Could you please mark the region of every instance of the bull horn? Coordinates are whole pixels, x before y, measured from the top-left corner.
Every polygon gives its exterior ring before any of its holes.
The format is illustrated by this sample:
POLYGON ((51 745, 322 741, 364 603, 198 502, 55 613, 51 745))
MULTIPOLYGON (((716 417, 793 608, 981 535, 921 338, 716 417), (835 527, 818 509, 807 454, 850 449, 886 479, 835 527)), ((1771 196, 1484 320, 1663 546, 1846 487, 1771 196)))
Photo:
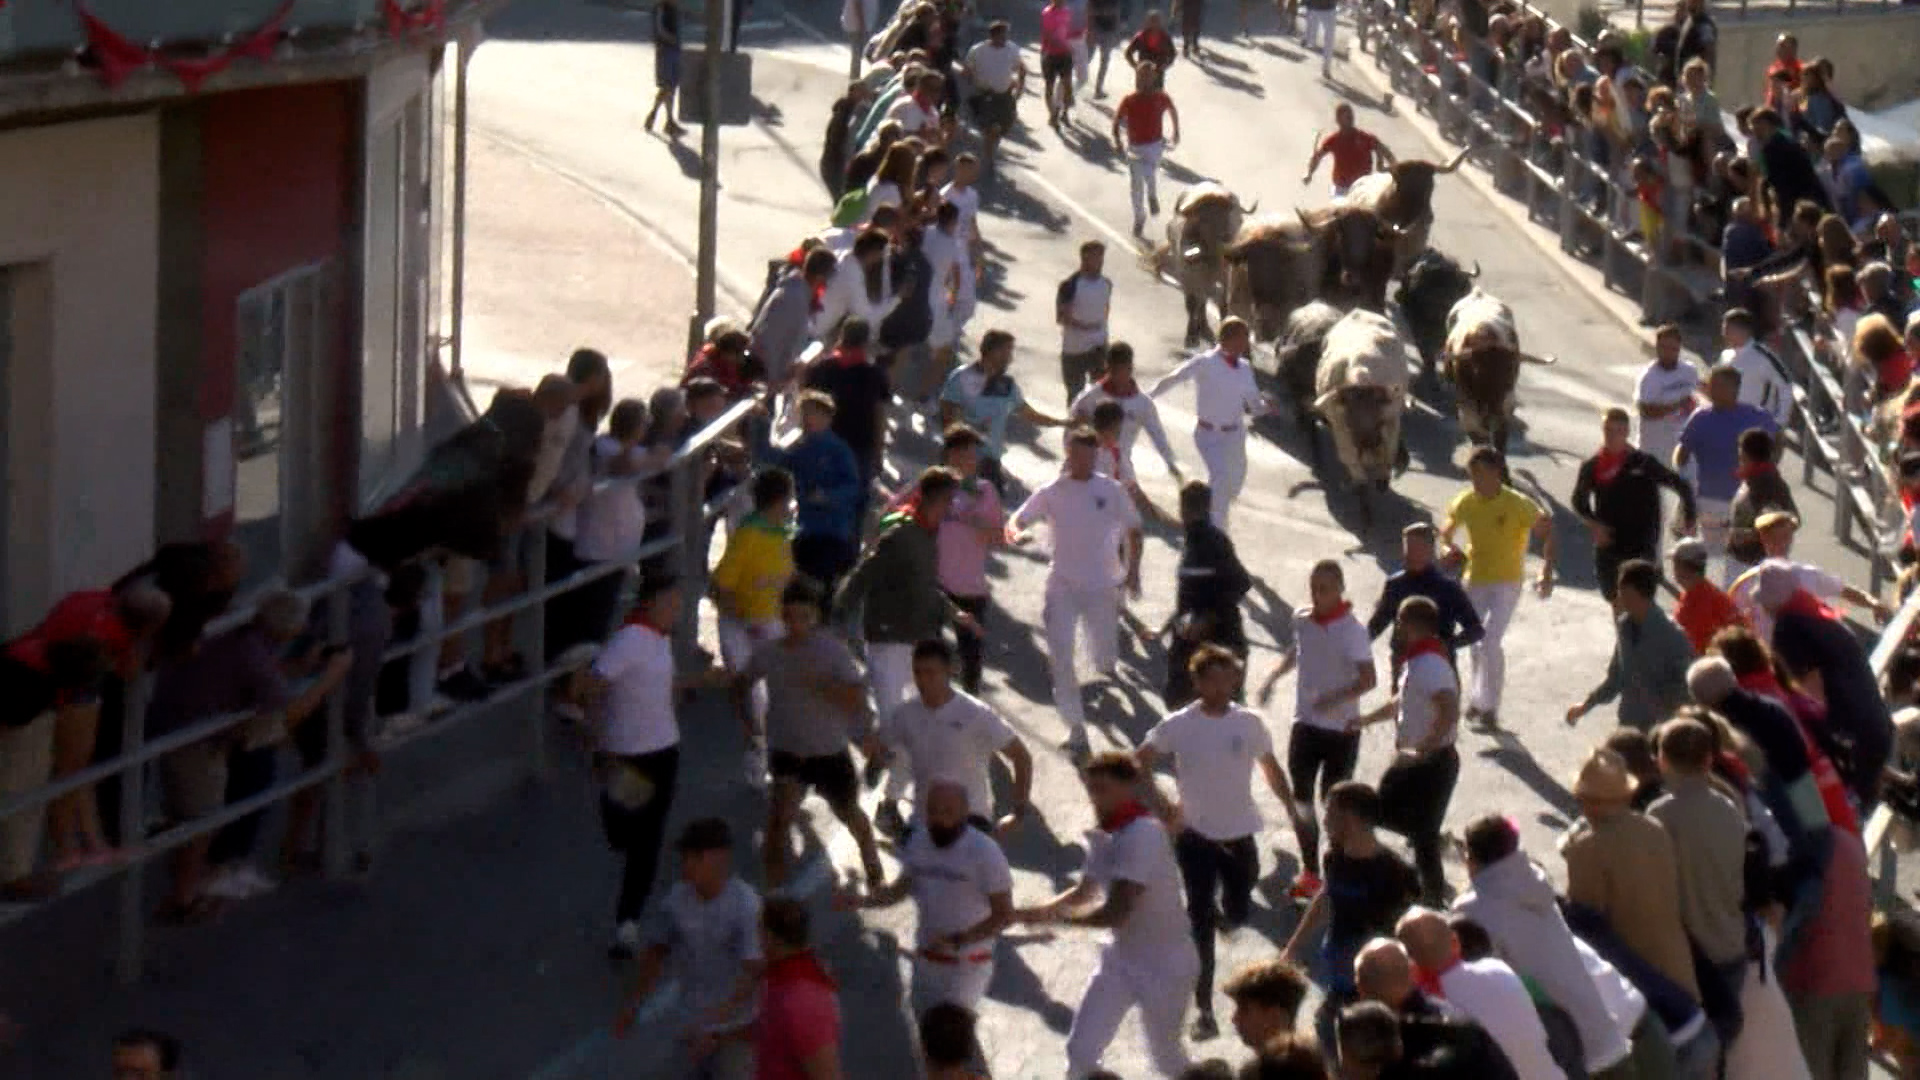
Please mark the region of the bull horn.
POLYGON ((1482 270, 1480 265, 1475 259, 1473 272, 1469 276, 1471 278, 1476 280, 1480 278, 1482 270))
POLYGON ((1232 197, 1232 204, 1237 210, 1246 215, 1252 215, 1257 212, 1258 203, 1257 199, 1251 204, 1242 204, 1236 195, 1232 197))
POLYGON ((1451 161, 1436 170, 1437 174, 1450 174, 1456 171, 1468 156, 1470 149, 1464 147, 1451 161))
POLYGON ((1303 226, 1310 230, 1314 228, 1313 223, 1307 211, 1303 208, 1296 206, 1296 214, 1303 226))
POLYGON ((1521 362, 1547 366, 1553 365, 1557 363, 1557 357, 1553 356, 1542 357, 1527 353, 1521 352, 1520 356, 1521 362))

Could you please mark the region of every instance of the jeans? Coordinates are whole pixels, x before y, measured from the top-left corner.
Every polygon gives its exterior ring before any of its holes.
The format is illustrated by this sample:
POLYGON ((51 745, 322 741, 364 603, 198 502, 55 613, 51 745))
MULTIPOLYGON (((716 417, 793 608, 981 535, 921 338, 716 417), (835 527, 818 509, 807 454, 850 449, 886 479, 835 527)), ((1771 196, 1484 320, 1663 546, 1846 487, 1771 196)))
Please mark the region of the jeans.
POLYGON ((1176 838, 1175 849, 1185 888, 1188 913, 1200 964, 1194 991, 1196 1003, 1203 1013, 1211 1013, 1215 966, 1216 895, 1220 913, 1230 927, 1243 924, 1250 916, 1252 887, 1259 874, 1257 844, 1252 836, 1226 840, 1212 840, 1188 828, 1176 838))
POLYGON ((856 560, 858 552, 854 542, 842 537, 817 533, 803 533, 794 538, 792 550, 796 570, 819 583, 830 599, 841 578, 850 571, 856 560))
POLYGON ((1296 722, 1291 728, 1287 753, 1289 781, 1301 810, 1301 825, 1297 832, 1302 866, 1305 872, 1317 877, 1321 869, 1316 791, 1321 798, 1331 787, 1352 777, 1357 763, 1360 741, 1359 733, 1331 731, 1296 722))
POLYGON ((610 846, 624 855, 623 873, 616 904, 616 923, 637 922, 656 879, 658 862, 675 793, 680 752, 678 745, 645 754, 610 757, 609 767, 615 775, 603 792, 600 806, 604 833, 610 846), (620 779, 622 772, 631 783, 641 783, 643 790, 637 799, 615 790, 629 785, 620 779))
POLYGON ((1870 995, 1849 993, 1820 997, 1791 996, 1790 1000, 1799 1042, 1813 1080, 1865 1080, 1869 1071, 1869 1031, 1872 1020, 1870 995))
MULTIPOLYGON (((955 626, 961 669, 961 686, 967 693, 978 696, 984 669, 984 638, 962 627, 955 626)), ((987 596, 962 596, 949 593, 949 597, 957 607, 971 615, 984 628, 989 601, 987 596)))
POLYGON ((1442 826, 1459 773, 1460 759, 1456 748, 1449 746, 1411 761, 1394 761, 1383 774, 1378 787, 1385 813, 1384 826, 1408 838, 1427 905, 1443 906, 1446 883, 1442 859, 1442 826))

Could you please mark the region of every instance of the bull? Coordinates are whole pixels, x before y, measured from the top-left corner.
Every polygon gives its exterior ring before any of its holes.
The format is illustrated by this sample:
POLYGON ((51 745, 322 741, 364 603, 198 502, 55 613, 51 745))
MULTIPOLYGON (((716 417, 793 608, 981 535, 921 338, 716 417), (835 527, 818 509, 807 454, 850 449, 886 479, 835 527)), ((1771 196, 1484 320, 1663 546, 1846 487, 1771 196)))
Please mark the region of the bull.
POLYGON ((1553 364, 1553 358, 1538 358, 1522 352, 1512 309, 1504 302, 1477 287, 1454 305, 1448 314, 1442 371, 1455 388, 1460 427, 1474 444, 1490 444, 1504 454, 1515 417, 1517 382, 1521 363, 1553 364))
POLYGON ((1316 393, 1316 377, 1328 333, 1345 315, 1340 309, 1323 301, 1313 301, 1297 309, 1289 315, 1276 342, 1277 376, 1292 405, 1295 424, 1311 436, 1312 406, 1316 393))
POLYGON ((1406 342, 1392 320, 1375 312, 1357 310, 1346 313, 1326 331, 1314 384, 1313 412, 1326 421, 1338 456, 1354 489, 1386 491, 1400 455, 1402 422, 1409 383, 1406 342))
POLYGON ((1227 250, 1227 311, 1249 321, 1259 340, 1275 341, 1293 311, 1317 299, 1383 309, 1393 244, 1399 235, 1370 211, 1346 206, 1313 211, 1297 210, 1294 219, 1266 218, 1250 222, 1227 250))
POLYGON ((1414 260, 1394 294, 1394 300, 1400 311, 1426 371, 1432 372, 1445 344, 1448 316, 1455 305, 1473 291, 1481 272, 1477 261, 1471 273, 1463 269, 1457 262, 1436 250, 1429 250, 1414 260))
POLYGON ((1387 171, 1367 174, 1353 183, 1339 204, 1373 210, 1385 222, 1399 230, 1393 269, 1394 276, 1402 276, 1418 256, 1426 250, 1433 220, 1432 199, 1436 177, 1456 172, 1468 154, 1464 149, 1444 166, 1421 160, 1398 161, 1387 171))
POLYGON ((1186 342, 1191 344, 1212 338, 1206 307, 1210 301, 1224 313, 1227 300, 1227 251, 1241 230, 1246 216, 1253 213, 1258 204, 1243 205, 1235 194, 1218 183, 1206 182, 1185 189, 1175 202, 1167 227, 1167 242, 1152 253, 1156 270, 1169 274, 1182 290, 1187 313, 1186 342))

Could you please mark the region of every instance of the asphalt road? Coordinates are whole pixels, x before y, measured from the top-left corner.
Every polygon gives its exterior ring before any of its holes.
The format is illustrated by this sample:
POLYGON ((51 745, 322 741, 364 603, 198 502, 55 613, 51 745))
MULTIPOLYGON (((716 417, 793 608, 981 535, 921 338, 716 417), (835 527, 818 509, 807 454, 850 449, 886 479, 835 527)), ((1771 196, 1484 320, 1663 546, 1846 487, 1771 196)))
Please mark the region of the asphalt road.
MULTIPOLYGON (((508 765, 523 745, 524 705, 419 754, 382 785, 383 804, 408 810, 372 876, 357 885, 302 885, 232 914, 215 927, 156 935, 153 977, 129 991, 109 982, 112 908, 103 895, 42 915, 0 934, 0 1005, 26 1027, 16 1047, 0 1053, 0 1076, 30 1080, 97 1075, 111 1031, 136 1020, 180 1030, 200 1059, 195 1077, 499 1080, 666 1076, 657 1036, 615 1045, 605 1035, 619 978, 601 956, 614 868, 595 836, 590 793, 572 755, 548 785, 516 787, 508 765)), ((476 379, 531 383, 576 343, 596 343, 616 358, 620 393, 642 394, 678 368, 697 200, 695 151, 639 132, 652 87, 646 15, 606 6, 527 0, 498 19, 472 70, 475 171, 471 267, 482 280, 467 360, 476 379)), ((1596 713, 1570 734, 1560 716, 1600 676, 1612 639, 1605 606, 1594 591, 1587 538, 1566 505, 1578 461, 1597 443, 1599 409, 1626 400, 1647 352, 1636 334, 1473 184, 1441 180, 1434 244, 1484 268, 1483 284, 1515 307, 1528 350, 1561 357, 1555 369, 1528 368, 1520 392, 1530 431, 1513 448, 1515 474, 1554 508, 1563 587, 1549 600, 1525 599, 1513 624, 1504 732, 1463 734, 1464 769, 1449 823, 1495 809, 1517 817, 1532 851, 1557 875, 1551 840, 1573 813, 1563 782, 1612 718, 1596 713)), ((1126 172, 1102 137, 1112 99, 1086 102, 1065 137, 1035 127, 1039 101, 1022 103, 1028 129, 1007 140, 1003 174, 986 188, 984 228, 997 267, 968 336, 1000 326, 1021 342, 1015 373, 1039 408, 1062 409, 1050 295, 1087 237, 1108 241, 1116 337, 1135 344, 1143 379, 1161 375, 1181 358, 1181 299, 1129 258, 1126 172)), ((1257 22, 1252 42, 1209 43, 1209 59, 1170 72, 1186 138, 1168 157, 1162 202, 1197 178, 1218 178, 1273 213, 1322 201, 1298 181, 1313 139, 1342 99, 1402 157, 1440 156, 1419 127, 1380 107, 1378 82, 1343 60, 1324 83, 1313 60, 1257 22)), ((1415 464, 1371 527, 1310 468, 1302 437, 1282 419, 1261 425, 1233 531, 1260 583, 1252 600, 1257 678, 1315 560, 1339 557, 1363 611, 1392 565, 1402 523, 1434 512, 1464 484, 1463 450, 1444 395, 1427 388, 1407 427, 1415 464)), ((721 293, 739 311, 758 294, 767 260, 821 224, 827 204, 814 165, 828 107, 846 74, 835 3, 756 6, 742 38, 755 55, 759 117, 722 144, 721 293)), ((1072 877, 1091 816, 1059 744, 1038 628, 1043 562, 1035 553, 1008 553, 996 570, 988 696, 1036 751, 1042 817, 1009 841, 1020 899, 1039 897, 1072 877)), ((1099 944, 1092 934, 1006 940, 983 1026, 996 1077, 1058 1077, 1065 1029, 1099 944)), ((898 1000, 911 913, 904 907, 868 918, 823 920, 848 1019, 851 1077, 904 1076, 911 1045, 898 1000)), ((746 827, 757 810, 735 764, 732 729, 704 705, 684 718, 695 771, 682 811, 724 812, 746 827)), ((1090 692, 1096 745, 1131 745, 1157 718, 1160 650, 1124 644, 1121 679, 1090 692)), ((1267 798, 1260 915, 1221 950, 1221 970, 1270 951, 1293 920, 1283 893, 1296 863, 1280 811, 1267 798)), ((1156 623, 1170 610, 1176 549, 1158 533, 1148 540, 1141 616, 1156 623)), ((1022 431, 1007 464, 1030 487, 1058 467, 1057 441, 1022 431)), ((1184 466, 1195 475, 1190 396, 1179 392, 1163 408, 1184 466)), ((1858 575, 1865 562, 1809 529, 1805 555, 1858 575)), ((929 453, 923 429, 897 431, 896 469, 910 475, 929 453)), ((1148 1076, 1131 1023, 1108 1061, 1124 1076, 1148 1076)), ((1151 453, 1136 455, 1148 493, 1171 507, 1174 487, 1151 453)), ((1390 746, 1382 732, 1369 735, 1359 775, 1377 777, 1390 746)), ((1229 1037, 1194 1050, 1234 1058, 1229 1037)), ((1016 17, 1016 37, 1033 40, 1032 12, 1016 17)), ((848 865, 843 837, 824 841, 848 865)))

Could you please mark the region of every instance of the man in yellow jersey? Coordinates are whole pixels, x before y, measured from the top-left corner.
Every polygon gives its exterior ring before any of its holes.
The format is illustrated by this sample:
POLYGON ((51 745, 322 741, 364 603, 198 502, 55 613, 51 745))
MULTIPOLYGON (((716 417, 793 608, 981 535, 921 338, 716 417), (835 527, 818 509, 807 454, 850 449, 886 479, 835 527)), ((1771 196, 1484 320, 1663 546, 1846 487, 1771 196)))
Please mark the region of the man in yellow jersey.
POLYGON ((1550 518, 1533 499, 1507 485, 1504 456, 1491 446, 1477 447, 1467 461, 1471 487, 1450 501, 1441 530, 1446 564, 1465 562, 1464 586, 1484 626, 1484 637, 1469 649, 1473 667, 1466 718, 1495 725, 1504 681, 1504 635, 1520 598, 1525 578, 1525 558, 1531 538, 1539 537, 1543 563, 1535 584, 1541 598, 1550 596, 1554 581, 1554 542, 1550 518), (1452 543, 1456 529, 1467 530, 1465 555, 1452 543))
MULTIPOLYGON (((710 576, 710 594, 718 612, 718 631, 723 664, 730 671, 744 670, 756 645, 777 638, 783 633, 781 597, 794 572, 792 530, 794 479, 784 468, 768 467, 752 478, 752 512, 730 533, 724 553, 710 576)), ((754 744, 757 732, 764 729, 766 694, 764 683, 741 689, 737 702, 749 744, 747 775, 758 784, 766 782, 760 748, 754 744)))

